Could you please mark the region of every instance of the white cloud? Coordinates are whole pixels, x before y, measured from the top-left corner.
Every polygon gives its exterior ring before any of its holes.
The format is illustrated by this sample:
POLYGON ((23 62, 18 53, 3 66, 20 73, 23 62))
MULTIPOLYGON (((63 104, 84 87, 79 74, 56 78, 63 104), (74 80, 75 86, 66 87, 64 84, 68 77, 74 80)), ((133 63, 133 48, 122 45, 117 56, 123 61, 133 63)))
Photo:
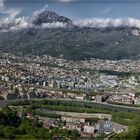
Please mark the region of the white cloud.
MULTIPOLYGON (((5 10, 1 12, 4 13, 8 15, 5 19, 4 17, 3 20, 0 20, 0 30, 15 30, 22 29, 30 27, 43 28, 67 28, 67 24, 65 23, 58 22, 54 23, 45 23, 40 26, 36 26, 32 24, 28 18, 29 17, 18 17, 21 12, 22 9, 7 9, 9 10, 5 10)), ((77 21, 73 21, 73 24, 80 27, 114 27, 127 26, 132 27, 136 27, 140 29, 140 21, 139 19, 131 18, 119 18, 115 19, 107 18, 92 18, 90 19, 86 19, 77 21)), ((43 8, 43 9, 37 11, 33 13, 33 18, 35 18, 41 13, 45 11, 48 7, 47 3, 43 8)), ((109 7, 108 7, 103 11, 104 15, 105 13, 109 13, 112 9, 109 7)), ((60 0, 59 1, 67 2, 70 0, 60 0)), ((0 0, 0 2, 4 2, 1 0, 0 0)))
POLYGON ((101 14, 105 14, 103 15, 110 13, 112 9, 111 7, 108 7, 104 10, 103 10, 101 14))
POLYGON ((47 11, 48 5, 47 3, 43 8, 39 10, 34 12, 33 14, 33 18, 39 17, 38 16, 38 15, 45 11, 46 9, 47 11))
MULTIPOLYGON (((82 28, 83 27, 89 27, 93 28, 98 27, 96 28, 105 27, 136 27, 140 29, 140 20, 132 18, 121 19, 121 18, 116 19, 104 18, 95 18, 93 19, 88 19, 77 21, 73 21, 73 24, 77 26, 82 28)), ((9 30, 16 30, 23 29, 31 27, 38 28, 67 28, 67 24, 65 23, 58 22, 54 23, 44 23, 40 26, 36 26, 30 23, 28 19, 28 17, 23 17, 15 18, 16 14, 14 14, 9 17, 10 18, 4 18, 6 19, 2 22, 0 22, 0 30, 4 30, 2 31, 9 30)))
POLYGON ((54 23, 44 23, 40 26, 43 28, 66 28, 67 27, 67 23, 56 22, 54 23))
POLYGON ((10 20, 7 18, 2 22, 0 23, 0 27, 2 31, 16 30, 23 29, 30 27, 32 27, 32 25, 28 22, 28 18, 26 17, 21 17, 17 18, 10 20))
POLYGON ((6 18, 6 19, 10 20, 9 21, 14 19, 20 14, 21 10, 22 9, 9 9, 3 12, 4 13, 8 15, 6 18))
POLYGON ((64 2, 72 2, 76 0, 59 0, 57 1, 64 2))
POLYGON ((131 18, 123 18, 125 19, 121 18, 116 19, 104 18, 95 18, 91 19, 87 19, 78 21, 74 21, 74 25, 81 27, 118 27, 122 26, 135 27, 140 28, 140 21, 139 19, 131 18))
POLYGON ((4 31, 11 30, 16 30, 25 28, 30 27, 31 27, 31 25, 28 21, 28 17, 23 17, 25 16, 21 17, 18 17, 19 13, 20 15, 21 9, 10 9, 5 11, 2 13, 6 13, 8 16, 6 18, 2 18, 4 19, 0 21, 0 29, 4 31))
POLYGON ((13 26, 10 27, 10 30, 16 30, 28 28, 33 26, 28 22, 28 18, 26 17, 18 17, 20 18, 16 18, 13 23, 14 23, 13 26))
POLYGON ((0 11, 5 9, 4 2, 3 0, 0 0, 0 11))

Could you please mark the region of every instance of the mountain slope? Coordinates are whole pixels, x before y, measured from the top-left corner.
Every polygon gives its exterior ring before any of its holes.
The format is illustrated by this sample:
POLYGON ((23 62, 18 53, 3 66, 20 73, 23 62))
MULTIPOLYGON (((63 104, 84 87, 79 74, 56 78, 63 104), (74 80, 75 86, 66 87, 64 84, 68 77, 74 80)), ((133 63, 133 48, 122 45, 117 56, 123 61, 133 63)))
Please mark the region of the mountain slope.
POLYGON ((45 11, 39 14, 35 17, 34 16, 33 23, 33 24, 38 25, 40 25, 44 23, 54 23, 58 22, 63 23, 67 23, 65 24, 71 23, 71 20, 66 17, 61 16, 56 13, 52 11, 45 11))
POLYGON ((83 28, 61 29, 38 29, 32 28, 24 30, 13 31, 9 32, 1 32, 0 35, 1 36, 0 41, 0 50, 2 50, 8 52, 16 52, 25 53, 23 54, 31 53, 40 55, 47 54, 54 56, 59 57, 60 55, 67 59, 79 60, 88 58, 113 59, 119 59, 139 57, 140 51, 140 36, 135 36, 132 32, 136 30, 132 28, 114 28, 108 27, 110 28, 103 28, 99 29, 95 28, 83 28))

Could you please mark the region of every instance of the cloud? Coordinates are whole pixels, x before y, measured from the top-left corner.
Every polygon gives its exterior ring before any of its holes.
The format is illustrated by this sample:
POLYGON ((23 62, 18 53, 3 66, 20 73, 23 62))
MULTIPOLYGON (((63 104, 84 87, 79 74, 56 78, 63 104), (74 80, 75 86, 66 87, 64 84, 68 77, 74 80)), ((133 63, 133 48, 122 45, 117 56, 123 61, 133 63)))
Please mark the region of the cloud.
POLYGON ((120 26, 127 27, 136 27, 140 29, 140 21, 139 19, 131 18, 119 18, 115 19, 105 18, 95 18, 91 19, 87 19, 78 21, 74 21, 74 25, 81 27, 99 27, 97 28, 104 27, 122 27, 120 26))
POLYGON ((26 17, 20 17, 18 18, 17 18, 10 20, 7 18, 1 23, 0 24, 0 30, 3 31, 16 30, 28 28, 33 26, 28 22, 28 18, 26 17))
POLYGON ((64 2, 72 2, 76 0, 59 0, 57 1, 64 2))
MULTIPOLYGON (((32 27, 37 28, 67 28, 68 26, 68 24, 59 22, 53 23, 44 23, 40 26, 33 25, 29 19, 28 17, 18 17, 21 12, 22 9, 7 9, 9 10, 5 10, 1 12, 4 13, 8 16, 2 20, 0 20, 0 29, 1 31, 16 30, 28 28, 32 27)), ((81 27, 89 27, 93 28, 98 27, 96 28, 105 27, 136 27, 140 29, 140 21, 139 19, 131 18, 119 18, 115 19, 107 18, 93 18, 89 19, 85 19, 77 21, 73 21, 73 25, 83 28, 81 27)), ((47 3, 42 9, 34 12, 32 21, 33 20, 40 14, 46 10, 47 10, 48 6, 47 3)), ((102 12, 105 14, 109 13, 112 9, 109 7, 108 7, 102 12)), ((73 1, 71 0, 58 0, 64 2, 73 1)), ((0 2, 4 2, 1 0, 0 0, 0 2)))
POLYGON ((43 28, 66 28, 67 27, 67 23, 56 22, 54 23, 44 23, 40 26, 43 28))
POLYGON ((5 12, 2 12, 8 15, 7 17, 6 17, 9 21, 14 19, 21 13, 21 9, 8 9, 10 10, 6 10, 5 12))
POLYGON ((18 17, 22 10, 21 8, 17 8, 15 9, 11 8, 9 9, 5 9, 4 2, 3 0, 0 0, 0 7, 1 13, 6 15, 5 17, 1 18, 0 23, 0 30, 3 31, 16 30, 26 28, 31 27, 31 25, 28 21, 28 17, 23 17, 25 16, 21 17, 18 17))
POLYGON ((0 0, 0 11, 5 9, 4 2, 3 0, 0 0))
POLYGON ((16 18, 13 23, 14 23, 13 26, 10 27, 10 30, 16 30, 28 28, 33 26, 28 22, 28 18, 26 17, 18 17, 20 18, 16 18))
MULTIPOLYGON (((4 1, 5 0, 0 0, 0 13, 4 15, 7 15, 6 19, 7 17, 10 18, 15 18, 16 16, 20 14, 21 10, 21 8, 13 8, 15 9, 11 8, 7 9, 6 8, 4 4, 5 1, 6 3, 6 0, 4 1)), ((2 17, 2 21, 4 18, 6 17, 2 17)))
POLYGON ((111 7, 108 7, 104 10, 103 10, 101 14, 105 14, 103 15, 110 13, 112 9, 111 7))
MULTIPOLYGON (((85 27, 96 28, 114 27, 136 27, 140 29, 140 21, 139 19, 131 18, 122 19, 122 18, 115 19, 105 18, 94 18, 92 19, 88 19, 77 21, 73 21, 73 25, 77 26, 81 28, 85 27)), ((16 30, 28 28, 32 27, 37 28, 66 28, 69 26, 65 23, 58 22, 54 23, 43 23, 42 25, 38 26, 34 25, 31 23, 29 21, 28 17, 23 17, 13 18, 17 15, 15 13, 8 18, 4 18, 6 19, 2 22, 0 22, 0 29, 1 31, 16 30)))
POLYGON ((31 25, 28 20, 28 17, 23 17, 25 16, 21 17, 18 17, 19 13, 20 15, 21 9, 8 9, 10 10, 6 10, 4 13, 8 15, 7 17, 0 21, 0 30, 2 31, 15 30, 27 28, 32 26, 31 25))
POLYGON ((36 16, 37 18, 39 14, 40 16, 40 14, 48 9, 48 4, 46 4, 42 9, 38 10, 33 13, 33 20, 35 18, 36 20, 36 16))

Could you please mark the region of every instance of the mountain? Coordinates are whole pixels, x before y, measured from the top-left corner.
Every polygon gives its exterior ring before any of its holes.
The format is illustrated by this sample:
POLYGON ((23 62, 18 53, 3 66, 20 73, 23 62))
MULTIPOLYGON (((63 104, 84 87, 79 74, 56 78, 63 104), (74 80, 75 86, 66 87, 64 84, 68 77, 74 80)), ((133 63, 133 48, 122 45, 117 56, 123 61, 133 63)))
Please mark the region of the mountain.
POLYGON ((79 60, 92 58, 109 59, 121 59, 134 58, 139 57, 140 53, 140 34, 139 36, 140 30, 138 29, 126 27, 121 27, 113 28, 115 27, 101 28, 78 28, 75 27, 70 29, 64 28, 51 29, 37 28, 30 28, 22 30, 13 31, 5 32, 0 32, 0 50, 5 51, 3 52, 17 53, 17 52, 25 54, 31 54, 29 53, 40 55, 48 54, 57 57, 62 56, 67 59, 74 60, 79 60))
MULTIPOLYGON (((110 26, 110 20, 104 22, 108 25, 106 26, 85 27, 85 25, 98 25, 98 23, 103 23, 103 21, 98 20, 90 22, 91 21, 81 23, 80 26, 74 24, 69 18, 61 16, 54 12, 45 10, 35 16, 32 22, 31 27, 26 19, 19 18, 13 23, 9 22, 9 24, 2 24, 0 30, 0 51, 14 53, 30 54, 41 55, 47 54, 56 57, 62 57, 66 59, 75 60, 80 60, 93 58, 104 59, 128 59, 140 58, 140 29, 135 27, 128 26, 132 21, 135 23, 135 21, 131 19, 126 22, 126 26, 119 24, 123 26, 116 27, 110 26), (40 26, 43 24, 50 24, 54 25, 54 23, 60 23, 66 25, 64 29, 62 26, 55 28, 51 26, 51 28, 40 26), (2 31, 3 28, 8 30, 2 31), (20 27, 27 27, 25 28, 19 28, 20 27), (8 29, 11 28, 15 30, 8 29)), ((118 23, 118 19, 117 22, 118 23)))
POLYGON ((38 25, 40 25, 44 23, 56 23, 57 22, 69 24, 73 22, 69 19, 69 18, 61 16, 56 13, 55 12, 46 10, 46 11, 43 12, 37 15, 33 20, 33 24, 38 25))

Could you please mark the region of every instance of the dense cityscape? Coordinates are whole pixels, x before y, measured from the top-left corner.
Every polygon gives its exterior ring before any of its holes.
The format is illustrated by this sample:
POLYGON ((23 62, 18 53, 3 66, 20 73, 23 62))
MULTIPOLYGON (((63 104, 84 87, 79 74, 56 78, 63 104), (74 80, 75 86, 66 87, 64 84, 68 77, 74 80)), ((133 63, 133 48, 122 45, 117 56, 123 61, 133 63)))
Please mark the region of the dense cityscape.
POLYGON ((140 140, 140 13, 140 2, 136 0, 68 0, 0 0, 0 140, 140 140))
MULTIPOLYGON (((91 103, 96 105, 107 106, 108 109, 112 107, 119 108, 130 109, 135 112, 140 112, 139 105, 140 107, 140 88, 139 90, 140 82, 140 77, 137 71, 139 67, 139 60, 135 61, 123 60, 114 61, 108 60, 98 60, 95 59, 91 60, 75 61, 64 60, 66 59, 52 57, 48 55, 40 56, 26 55, 28 56, 15 55, 8 53, 1 53, 0 66, 0 94, 1 106, 8 104, 8 100, 17 102, 24 101, 22 102, 33 100, 37 101, 44 100, 52 101, 52 104, 58 100, 60 101, 70 102, 91 103), (136 68, 135 73, 131 73, 135 70, 133 69, 136 68)), ((66 110, 65 106, 61 108, 53 106, 51 108, 51 104, 47 105, 36 106, 31 109, 26 109, 23 105, 18 106, 18 103, 14 103, 17 104, 10 107, 13 110, 18 110, 18 116, 21 117, 25 111, 27 112, 26 117, 30 120, 34 120, 38 117, 38 122, 42 123, 44 128, 49 130, 53 128, 60 128, 70 130, 75 130, 78 136, 83 137, 92 137, 96 138, 104 136, 102 137, 110 138, 116 134, 123 132, 127 133, 128 129, 128 125, 116 122, 112 119, 113 115, 104 111, 95 113, 92 111, 80 112, 73 109, 74 108, 66 110)))

